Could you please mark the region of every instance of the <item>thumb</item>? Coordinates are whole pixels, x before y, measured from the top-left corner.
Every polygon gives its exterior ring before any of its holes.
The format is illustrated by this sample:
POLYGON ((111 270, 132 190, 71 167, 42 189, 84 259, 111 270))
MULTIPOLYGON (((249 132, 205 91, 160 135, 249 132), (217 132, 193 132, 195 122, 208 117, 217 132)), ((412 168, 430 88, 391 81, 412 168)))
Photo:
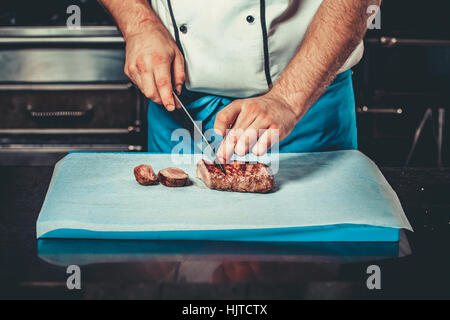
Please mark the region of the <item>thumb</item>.
POLYGON ((219 135, 225 136, 227 130, 232 126, 235 121, 241 110, 241 102, 238 100, 236 100, 221 110, 216 116, 214 127, 215 132, 219 135))

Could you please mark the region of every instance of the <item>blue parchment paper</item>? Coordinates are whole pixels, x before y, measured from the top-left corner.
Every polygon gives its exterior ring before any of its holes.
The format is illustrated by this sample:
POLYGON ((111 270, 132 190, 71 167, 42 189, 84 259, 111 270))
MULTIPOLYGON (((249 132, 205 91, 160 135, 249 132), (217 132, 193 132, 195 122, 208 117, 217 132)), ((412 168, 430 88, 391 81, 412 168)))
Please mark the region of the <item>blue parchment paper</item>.
POLYGON ((118 233, 125 232, 244 230, 344 225, 411 229, 397 196, 374 163, 359 151, 338 151, 334 152, 295 154, 279 154, 261 162, 268 162, 276 173, 277 191, 267 194, 258 194, 223 192, 208 189, 195 175, 196 165, 199 155, 174 155, 125 153, 71 153, 56 165, 49 189, 37 222, 37 238, 47 235, 57 230, 80 230, 118 233), (168 188, 161 185, 144 187, 136 183, 132 169, 139 164, 151 164, 155 172, 174 165, 186 171, 192 180, 192 186, 180 188, 168 188))

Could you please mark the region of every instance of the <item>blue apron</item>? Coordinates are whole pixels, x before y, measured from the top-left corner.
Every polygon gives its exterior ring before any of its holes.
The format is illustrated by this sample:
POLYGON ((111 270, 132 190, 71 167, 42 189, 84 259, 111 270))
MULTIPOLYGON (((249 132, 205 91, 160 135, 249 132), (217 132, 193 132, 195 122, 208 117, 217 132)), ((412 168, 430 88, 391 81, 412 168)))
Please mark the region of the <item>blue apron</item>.
MULTIPOLYGON (((287 153, 344 150, 357 149, 357 134, 354 96, 351 73, 351 69, 339 74, 322 96, 308 111, 295 127, 288 137, 281 141, 278 146, 278 152, 287 153)), ((180 118, 180 110, 174 113, 169 113, 160 105, 150 102, 148 109, 148 151, 156 153, 183 153, 201 152, 189 137, 173 134, 178 129, 189 124, 180 118)), ((203 131, 213 128, 216 114, 223 108, 233 101, 233 99, 188 91, 184 89, 180 98, 195 120, 201 122, 203 131)), ((219 138, 215 136, 213 140, 219 138)))

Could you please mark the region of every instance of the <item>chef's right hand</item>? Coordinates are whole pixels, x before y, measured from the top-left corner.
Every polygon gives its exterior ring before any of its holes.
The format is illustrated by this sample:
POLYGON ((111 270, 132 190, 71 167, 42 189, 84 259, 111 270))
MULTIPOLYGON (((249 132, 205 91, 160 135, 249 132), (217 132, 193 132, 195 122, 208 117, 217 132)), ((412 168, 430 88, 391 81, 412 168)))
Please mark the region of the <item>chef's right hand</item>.
POLYGON ((175 108, 175 102, 172 93, 173 88, 180 95, 182 86, 185 80, 184 58, 172 37, 163 25, 131 35, 126 38, 126 55, 124 71, 133 83, 139 87, 143 94, 157 104, 163 104, 168 111, 173 111, 175 108))

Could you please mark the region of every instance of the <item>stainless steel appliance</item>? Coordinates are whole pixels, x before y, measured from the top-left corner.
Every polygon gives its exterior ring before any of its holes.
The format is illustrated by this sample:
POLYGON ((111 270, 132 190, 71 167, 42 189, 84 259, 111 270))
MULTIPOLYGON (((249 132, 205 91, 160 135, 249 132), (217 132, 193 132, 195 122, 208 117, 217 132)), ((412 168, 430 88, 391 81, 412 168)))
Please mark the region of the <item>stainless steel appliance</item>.
POLYGON ((145 137, 143 128, 144 100, 123 73, 124 55, 124 41, 115 26, 95 26, 83 27, 79 30, 72 30, 62 26, 41 27, 31 26, 7 26, 0 29, 0 163, 16 165, 20 163, 33 164, 52 163, 68 151, 78 150, 95 151, 142 151, 145 145, 145 137))

